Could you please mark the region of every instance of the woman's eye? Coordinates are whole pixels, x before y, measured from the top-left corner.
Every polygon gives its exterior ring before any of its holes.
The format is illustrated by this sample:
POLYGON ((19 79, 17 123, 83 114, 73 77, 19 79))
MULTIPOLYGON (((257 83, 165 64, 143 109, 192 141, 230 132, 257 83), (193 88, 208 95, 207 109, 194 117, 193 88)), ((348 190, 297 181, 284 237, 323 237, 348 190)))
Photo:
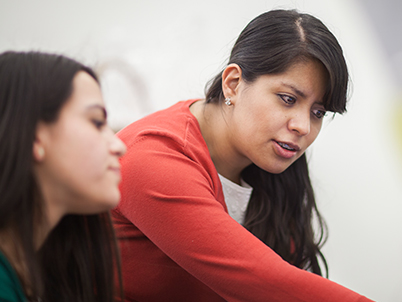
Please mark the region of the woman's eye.
POLYGON ((104 120, 92 120, 92 121, 96 128, 101 129, 105 124, 106 126, 106 121, 104 120))
POLYGON ((279 95, 282 100, 287 104, 290 104, 291 105, 295 103, 296 101, 297 100, 293 97, 285 95, 279 95))
POLYGON ((326 111, 324 110, 314 110, 313 113, 316 117, 320 119, 324 117, 326 115, 326 111))

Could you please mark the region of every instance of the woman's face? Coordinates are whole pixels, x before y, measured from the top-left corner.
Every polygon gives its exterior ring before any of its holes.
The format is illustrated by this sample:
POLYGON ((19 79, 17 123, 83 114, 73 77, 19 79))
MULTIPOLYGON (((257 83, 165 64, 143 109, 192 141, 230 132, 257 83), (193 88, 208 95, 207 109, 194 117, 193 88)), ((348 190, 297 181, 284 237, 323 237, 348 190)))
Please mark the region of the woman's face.
POLYGON ((323 101, 327 78, 326 72, 322 64, 316 61, 302 61, 293 65, 285 73, 261 76, 251 83, 247 83, 240 79, 233 91, 232 101, 233 105, 225 109, 230 113, 227 119, 230 139, 235 157, 246 166, 252 163, 271 173, 281 173, 291 165, 295 160, 299 158, 316 138, 321 128, 323 116, 325 112, 323 101))
POLYGON ((40 122, 37 128, 36 139, 34 144, 35 172, 50 215, 56 217, 61 217, 66 214, 88 214, 102 212, 114 207, 119 203, 120 195, 118 186, 121 177, 120 172, 119 157, 125 153, 126 147, 114 134, 106 122, 106 113, 99 85, 87 72, 79 71, 73 79, 73 90, 72 94, 60 111, 57 121, 53 123, 40 122), (45 153, 37 152, 41 147, 45 153))

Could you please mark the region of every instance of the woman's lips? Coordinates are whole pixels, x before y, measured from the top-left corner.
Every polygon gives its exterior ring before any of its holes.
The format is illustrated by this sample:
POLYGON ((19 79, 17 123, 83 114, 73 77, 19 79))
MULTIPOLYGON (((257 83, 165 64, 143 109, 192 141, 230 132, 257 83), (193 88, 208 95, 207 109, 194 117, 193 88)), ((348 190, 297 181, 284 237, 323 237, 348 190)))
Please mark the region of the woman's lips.
POLYGON ((120 171, 120 167, 119 166, 115 166, 113 167, 109 167, 109 171, 110 170, 114 172, 120 176, 121 172, 120 171))
POLYGON ((296 155, 296 154, 300 149, 301 148, 297 145, 289 142, 284 142, 274 141, 275 150, 277 154, 278 155, 284 158, 289 159, 296 155))

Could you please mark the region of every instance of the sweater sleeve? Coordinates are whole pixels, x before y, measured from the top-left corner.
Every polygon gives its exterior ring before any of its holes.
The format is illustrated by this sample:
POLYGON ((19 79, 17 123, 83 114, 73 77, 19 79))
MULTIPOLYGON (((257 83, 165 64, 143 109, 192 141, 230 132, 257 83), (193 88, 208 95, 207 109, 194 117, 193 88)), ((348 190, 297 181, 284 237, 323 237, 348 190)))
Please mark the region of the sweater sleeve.
POLYGON ((210 176, 203 166, 186 153, 186 145, 171 138, 150 135, 138 139, 131 145, 122 160, 123 181, 121 185, 122 201, 117 210, 130 221, 161 250, 177 264, 210 288, 227 301, 344 301, 371 301, 366 298, 333 282, 314 274, 297 268, 284 261, 273 251, 228 215, 224 207, 216 198, 210 176))

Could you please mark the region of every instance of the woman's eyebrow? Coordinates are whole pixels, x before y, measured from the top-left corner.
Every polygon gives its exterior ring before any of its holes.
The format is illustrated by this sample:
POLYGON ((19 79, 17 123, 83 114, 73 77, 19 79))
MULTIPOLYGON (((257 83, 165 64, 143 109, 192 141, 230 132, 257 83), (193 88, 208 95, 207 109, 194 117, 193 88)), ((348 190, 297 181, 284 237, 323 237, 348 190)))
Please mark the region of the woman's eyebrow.
POLYGON ((306 94, 292 85, 284 82, 282 82, 282 85, 291 89, 296 94, 304 98, 306 97, 306 94))
POLYGON ((96 110, 98 109, 102 111, 103 114, 105 119, 107 118, 107 112, 104 106, 97 104, 93 104, 95 105, 90 105, 86 107, 87 111, 90 111, 95 109, 96 110))
MULTIPOLYGON (((303 98, 306 98, 306 94, 292 85, 284 82, 282 82, 282 85, 289 88, 289 89, 293 90, 293 92, 303 98)), ((323 105, 324 107, 324 103, 323 100, 319 100, 319 101, 314 102, 318 104, 320 105, 323 105)))

